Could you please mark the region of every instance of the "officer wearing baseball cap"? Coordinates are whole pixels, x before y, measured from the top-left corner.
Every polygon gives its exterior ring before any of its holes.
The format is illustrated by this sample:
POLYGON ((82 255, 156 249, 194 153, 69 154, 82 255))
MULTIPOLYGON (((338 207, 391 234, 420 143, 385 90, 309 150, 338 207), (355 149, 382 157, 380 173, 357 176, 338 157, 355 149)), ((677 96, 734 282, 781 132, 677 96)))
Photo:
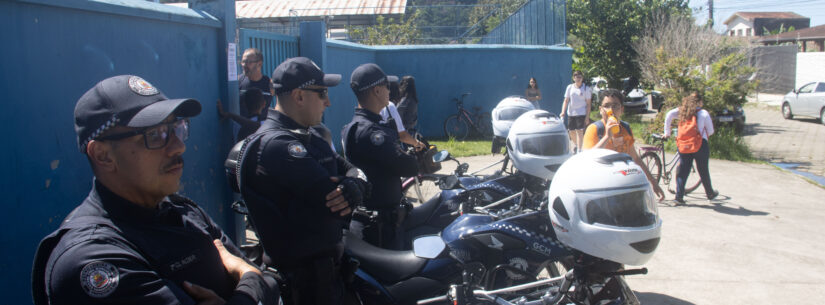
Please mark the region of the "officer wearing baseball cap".
MULTIPOLYGON (((387 76, 377 64, 368 63, 359 66, 352 72, 350 85, 358 101, 358 107, 351 122, 343 127, 342 134, 345 155, 353 164, 364 171, 374 190, 370 199, 365 202, 365 208, 378 212, 380 223, 376 231, 367 230, 362 234, 366 241, 381 247, 393 249, 401 248, 400 239, 396 237, 397 220, 400 218, 395 214, 399 207, 402 198, 400 177, 409 177, 418 174, 417 162, 414 156, 406 153, 402 150, 397 130, 393 124, 381 124, 380 111, 389 104, 389 83, 398 80, 396 76, 387 76)), ((352 233, 359 234, 360 228, 367 226, 356 219, 352 225, 352 233)))
POLYGON ((191 304, 207 302, 234 304, 278 304, 279 294, 274 278, 246 262, 237 247, 199 206, 189 199, 177 194, 183 167, 184 142, 189 134, 189 118, 201 113, 201 104, 193 99, 169 99, 151 84, 138 76, 122 75, 105 79, 86 92, 77 102, 74 117, 79 149, 88 158, 95 176, 93 188, 85 200, 68 215, 57 230, 41 241, 35 259, 32 277, 34 304, 191 304))
POLYGON ((325 108, 330 106, 328 87, 336 86, 342 77, 337 74, 326 74, 307 57, 288 58, 274 70, 272 78, 277 97, 276 107, 269 110, 268 116, 256 133, 247 137, 240 152, 240 190, 248 209, 251 222, 272 265, 285 275, 293 304, 341 304, 344 294, 342 271, 348 262, 342 261, 343 252, 342 231, 349 226, 351 207, 369 196, 369 184, 358 177, 358 170, 333 151, 329 143, 312 126, 320 125, 325 108))

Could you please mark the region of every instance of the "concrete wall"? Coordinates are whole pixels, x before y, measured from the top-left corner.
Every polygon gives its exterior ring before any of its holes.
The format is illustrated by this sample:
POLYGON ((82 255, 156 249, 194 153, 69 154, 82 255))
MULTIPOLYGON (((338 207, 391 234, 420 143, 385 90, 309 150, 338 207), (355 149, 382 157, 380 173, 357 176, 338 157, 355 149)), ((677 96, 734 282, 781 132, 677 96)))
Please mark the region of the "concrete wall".
POLYGON ((805 84, 816 81, 825 81, 825 56, 825 52, 807 52, 805 53, 797 53, 796 62, 796 80, 794 88, 798 88, 805 84))
POLYGON ((465 107, 479 106, 484 111, 490 112, 500 100, 511 95, 523 95, 530 77, 535 77, 543 94, 542 107, 556 113, 560 112, 564 89, 570 81, 572 49, 563 47, 494 45, 385 46, 372 47, 337 41, 327 40, 327 61, 324 67, 326 72, 343 74, 342 84, 331 90, 332 106, 326 111, 325 122, 333 132, 337 144, 340 140, 340 130, 351 118, 357 100, 348 86, 352 70, 362 63, 375 62, 388 74, 400 76, 411 75, 415 77, 419 103, 419 132, 430 138, 444 137, 442 122, 449 115, 457 112, 455 105, 451 100, 466 92, 472 93, 465 99, 465 107))
POLYGON ((796 70, 798 66, 796 58, 797 54, 797 48, 794 44, 793 46, 761 46, 753 48, 750 60, 751 65, 757 68, 757 78, 760 82, 758 90, 765 93, 786 93, 793 89, 796 70))
POLYGON ((0 113, 0 125, 5 134, 0 155, 0 191, 3 195, 3 211, 0 215, 2 252, 0 289, 5 304, 31 304, 30 285, 31 263, 39 240, 58 227, 61 221, 88 193, 92 184, 92 174, 85 156, 78 151, 73 124, 73 111, 77 99, 97 82, 107 77, 122 74, 139 74, 170 97, 194 97, 203 103, 203 113, 192 120, 191 136, 187 143, 182 193, 191 197, 208 211, 222 226, 232 228, 234 215, 228 208, 231 197, 225 184, 222 163, 230 145, 229 124, 218 122, 214 101, 220 98, 221 79, 226 79, 226 61, 221 59, 219 51, 226 48, 217 40, 222 30, 220 21, 203 12, 142 1, 81 1, 75 0, 33 1, 0 1, 0 26, 3 30, 4 46, 0 52, 0 84, 4 108, 0 113))

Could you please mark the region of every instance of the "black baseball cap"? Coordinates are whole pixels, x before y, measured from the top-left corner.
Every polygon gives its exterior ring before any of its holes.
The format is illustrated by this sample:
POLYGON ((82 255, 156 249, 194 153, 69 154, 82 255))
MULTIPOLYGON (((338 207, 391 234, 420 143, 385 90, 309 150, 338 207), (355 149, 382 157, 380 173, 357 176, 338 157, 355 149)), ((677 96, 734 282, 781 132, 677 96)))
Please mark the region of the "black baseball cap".
POLYGON ((351 83, 350 85, 355 93, 366 90, 384 82, 398 82, 398 77, 390 75, 391 76, 386 75, 382 69, 377 65, 373 63, 367 63, 359 66, 354 70, 351 76, 351 83))
POLYGON ((272 75, 272 81, 276 94, 280 94, 286 92, 299 88, 304 88, 311 85, 330 87, 337 86, 341 79, 341 74, 324 74, 321 70, 313 61, 305 57, 294 57, 286 60, 277 66, 272 75))
POLYGON ((159 124, 172 114, 181 117, 192 117, 198 115, 201 111, 201 104, 195 99, 169 99, 155 87, 140 77, 132 75, 121 75, 108 78, 98 83, 81 96, 76 105, 74 114, 78 145, 81 152, 85 153, 87 143, 97 138, 112 126, 147 127, 159 124))

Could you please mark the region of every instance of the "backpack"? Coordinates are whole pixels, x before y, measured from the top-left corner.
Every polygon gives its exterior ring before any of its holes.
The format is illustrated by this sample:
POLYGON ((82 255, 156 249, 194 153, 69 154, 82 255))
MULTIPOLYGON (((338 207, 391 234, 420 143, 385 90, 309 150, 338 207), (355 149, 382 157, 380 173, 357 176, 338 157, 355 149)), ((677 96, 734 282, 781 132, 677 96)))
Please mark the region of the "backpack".
POLYGON ((680 121, 678 128, 678 132, 676 141, 679 153, 695 153, 700 149, 703 139, 699 131, 697 124, 697 117, 695 114, 690 120, 680 121))

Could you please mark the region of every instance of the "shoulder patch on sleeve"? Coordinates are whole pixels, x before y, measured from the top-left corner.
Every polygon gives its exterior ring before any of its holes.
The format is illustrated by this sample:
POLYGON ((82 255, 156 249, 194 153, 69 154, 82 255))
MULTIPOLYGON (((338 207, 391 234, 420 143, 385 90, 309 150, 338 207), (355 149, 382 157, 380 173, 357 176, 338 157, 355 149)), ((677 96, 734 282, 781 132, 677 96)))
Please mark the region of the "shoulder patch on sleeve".
POLYGON ((288 152, 290 156, 297 158, 302 158, 306 156, 307 154, 307 149, 299 142, 293 142, 288 145, 288 152))
POLYGON ((373 145, 378 146, 382 145, 383 144, 385 140, 385 136, 383 132, 379 131, 373 131, 370 136, 370 140, 373 145))
POLYGON ((111 294, 117 288, 119 279, 119 273, 116 267, 104 261, 94 261, 84 266, 80 273, 80 285, 87 295, 96 298, 103 298, 111 294))

